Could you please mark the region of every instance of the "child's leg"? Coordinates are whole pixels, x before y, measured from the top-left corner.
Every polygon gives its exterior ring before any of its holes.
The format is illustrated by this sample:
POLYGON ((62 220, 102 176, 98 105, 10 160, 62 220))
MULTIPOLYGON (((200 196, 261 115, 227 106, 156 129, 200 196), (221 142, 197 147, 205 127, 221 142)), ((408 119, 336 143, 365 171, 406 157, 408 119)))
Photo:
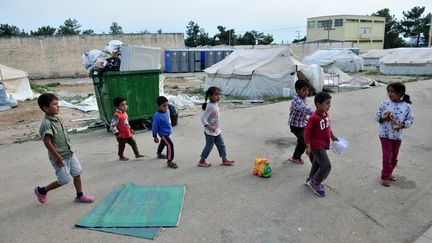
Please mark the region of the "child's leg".
POLYGON ((206 134, 205 135, 206 143, 204 148, 201 154, 201 159, 202 161, 206 159, 209 155, 213 148, 214 142, 214 138, 216 137, 206 134))
POLYGON ((121 138, 117 137, 118 145, 118 154, 119 158, 123 158, 125 156, 123 155, 124 151, 126 142, 124 138, 121 138))
POLYGON ((140 155, 137 144, 134 138, 132 136, 128 138, 127 137, 126 141, 132 148, 136 158, 141 157, 143 156, 141 155, 140 155))
POLYGON ((77 194, 84 192, 82 190, 82 185, 80 175, 76 176, 74 176, 73 179, 74 184, 77 194))
POLYGON ((82 188, 82 183, 80 175, 82 174, 82 169, 80 164, 78 160, 75 155, 76 154, 72 154, 72 156, 68 159, 68 163, 70 167, 70 174, 73 178, 74 188, 75 186, 76 192, 76 196, 75 201, 78 202, 92 203, 95 199, 92 195, 84 194, 82 188))
MULTIPOLYGON (((319 168, 319 165, 317 161, 313 160, 312 159, 312 164, 311 169, 309 175, 309 177, 307 178, 312 179, 314 177, 317 172, 319 168)), ((313 151, 312 151, 311 154, 315 152, 313 151)))
POLYGON ((293 154, 293 158, 296 159, 300 160, 302 155, 305 151, 306 149, 306 145, 304 141, 304 128, 292 126, 290 126, 290 129, 293 134, 297 137, 297 144, 293 154))
POLYGON ((398 162, 398 156, 401 143, 401 140, 393 140, 392 153, 391 163, 392 165, 392 173, 398 162))
POLYGON ((327 177, 328 176, 330 171, 331 171, 331 164, 325 149, 318 149, 320 150, 313 151, 314 155, 314 160, 319 166, 318 170, 317 170, 312 179, 314 183, 318 185, 322 183, 327 177))
POLYGON ((170 138, 168 137, 170 136, 163 136, 162 135, 161 140, 164 141, 167 147, 167 158, 168 162, 172 162, 174 158, 174 146, 170 138))
POLYGON ((167 145, 163 139, 161 137, 161 139, 158 146, 157 153, 157 154, 161 154, 163 151, 166 145, 167 145))
POLYGON ((391 175, 393 168, 391 158, 392 160, 393 154, 393 149, 392 140, 385 138, 380 138, 381 143, 382 147, 382 166, 381 179, 386 180, 387 180, 390 175, 391 175))
POLYGON ((223 138, 221 134, 217 135, 219 136, 214 137, 214 142, 218 150, 219 156, 222 158, 226 159, 226 146, 225 146, 223 138))

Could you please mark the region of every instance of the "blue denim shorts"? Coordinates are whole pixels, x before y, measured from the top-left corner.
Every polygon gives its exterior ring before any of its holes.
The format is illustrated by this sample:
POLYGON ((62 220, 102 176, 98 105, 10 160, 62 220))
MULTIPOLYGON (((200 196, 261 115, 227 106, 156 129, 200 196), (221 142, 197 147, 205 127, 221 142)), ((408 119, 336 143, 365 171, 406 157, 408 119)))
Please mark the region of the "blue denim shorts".
POLYGON ((57 179, 60 185, 64 185, 70 182, 70 175, 73 177, 77 176, 82 174, 82 168, 77 158, 73 152, 71 155, 64 158, 63 163, 64 161, 64 166, 59 166, 55 160, 52 160, 51 163, 54 169, 55 169, 55 173, 57 177, 57 179))

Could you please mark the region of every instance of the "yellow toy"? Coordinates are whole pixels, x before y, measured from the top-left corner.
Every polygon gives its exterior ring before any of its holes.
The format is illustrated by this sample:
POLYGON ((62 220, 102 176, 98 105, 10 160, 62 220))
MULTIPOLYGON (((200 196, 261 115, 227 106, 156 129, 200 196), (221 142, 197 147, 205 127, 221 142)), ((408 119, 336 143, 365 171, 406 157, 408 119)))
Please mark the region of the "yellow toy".
POLYGON ((253 174, 258 176, 267 178, 271 176, 272 174, 272 170, 266 158, 260 157, 259 157, 255 159, 254 163, 253 174))

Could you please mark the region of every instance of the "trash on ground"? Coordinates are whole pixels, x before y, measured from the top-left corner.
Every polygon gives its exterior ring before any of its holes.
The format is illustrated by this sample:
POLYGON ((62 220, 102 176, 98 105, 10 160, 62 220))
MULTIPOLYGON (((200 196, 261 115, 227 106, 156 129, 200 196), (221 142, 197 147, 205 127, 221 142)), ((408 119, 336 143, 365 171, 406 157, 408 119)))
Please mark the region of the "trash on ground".
POLYGON ((83 101, 77 104, 73 104, 64 100, 61 100, 60 102, 60 106, 63 107, 72 108, 77 109, 84 112, 93 111, 97 111, 98 109, 98 107, 96 102, 96 98, 95 96, 91 96, 89 97, 83 101))

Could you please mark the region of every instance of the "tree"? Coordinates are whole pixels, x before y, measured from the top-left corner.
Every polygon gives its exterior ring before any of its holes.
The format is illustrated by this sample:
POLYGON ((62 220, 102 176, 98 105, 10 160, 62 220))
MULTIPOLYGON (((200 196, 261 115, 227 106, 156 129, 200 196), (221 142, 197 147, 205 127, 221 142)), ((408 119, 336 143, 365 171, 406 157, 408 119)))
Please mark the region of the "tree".
POLYGON ((110 34, 115 35, 123 34, 123 31, 121 26, 120 25, 119 26, 117 22, 113 22, 111 26, 110 27, 110 34))
POLYGON ((253 32, 248 31, 246 32, 245 32, 243 36, 240 36, 237 38, 239 46, 240 45, 255 45, 256 43, 256 38, 253 32))
POLYGON ((37 31, 33 32, 34 31, 30 31, 30 35, 35 36, 50 36, 55 34, 56 28, 52 27, 48 25, 49 26, 43 26, 38 28, 37 31))
POLYGON ((428 13, 425 17, 423 14, 425 10, 425 6, 421 7, 417 6, 410 9, 412 10, 405 12, 404 10, 403 13, 404 17, 400 23, 400 30, 404 33, 404 37, 414 36, 417 37, 416 43, 416 47, 419 47, 420 43, 420 37, 422 33, 427 40, 429 32, 430 25, 431 13, 428 13))
POLYGON ((292 42, 292 43, 296 43, 305 42, 306 40, 306 36, 302 37, 304 38, 296 39, 295 38, 292 42))
POLYGON ((5 24, 0 24, 0 37, 20 36, 22 33, 18 27, 13 25, 5 24))
POLYGON ((84 35, 94 35, 95 34, 94 30, 90 29, 86 29, 88 30, 85 30, 81 33, 84 35))
POLYGON ((258 44, 261 45, 266 45, 273 44, 271 43, 275 40, 274 39, 272 35, 264 35, 263 33, 259 33, 258 37, 257 35, 258 44))
POLYGON ((195 47, 197 46, 199 31, 200 33, 200 28, 196 22, 190 21, 187 26, 186 29, 186 34, 185 45, 189 47, 195 47))
POLYGON ((372 16, 376 16, 385 17, 385 23, 384 44, 384 49, 395 48, 401 47, 404 46, 404 41, 403 39, 399 37, 399 25, 397 20, 394 15, 390 15, 390 11, 388 8, 384 8, 372 14, 372 16))
POLYGON ((218 25, 217 28, 219 32, 220 33, 215 34, 214 37, 214 44, 217 45, 233 45, 237 42, 237 37, 234 29, 231 29, 227 30, 226 27, 218 25))
POLYGON ((81 31, 80 30, 81 26, 76 19, 71 20, 73 19, 67 18, 69 19, 65 20, 64 25, 60 25, 57 32, 57 35, 79 35, 81 31))

